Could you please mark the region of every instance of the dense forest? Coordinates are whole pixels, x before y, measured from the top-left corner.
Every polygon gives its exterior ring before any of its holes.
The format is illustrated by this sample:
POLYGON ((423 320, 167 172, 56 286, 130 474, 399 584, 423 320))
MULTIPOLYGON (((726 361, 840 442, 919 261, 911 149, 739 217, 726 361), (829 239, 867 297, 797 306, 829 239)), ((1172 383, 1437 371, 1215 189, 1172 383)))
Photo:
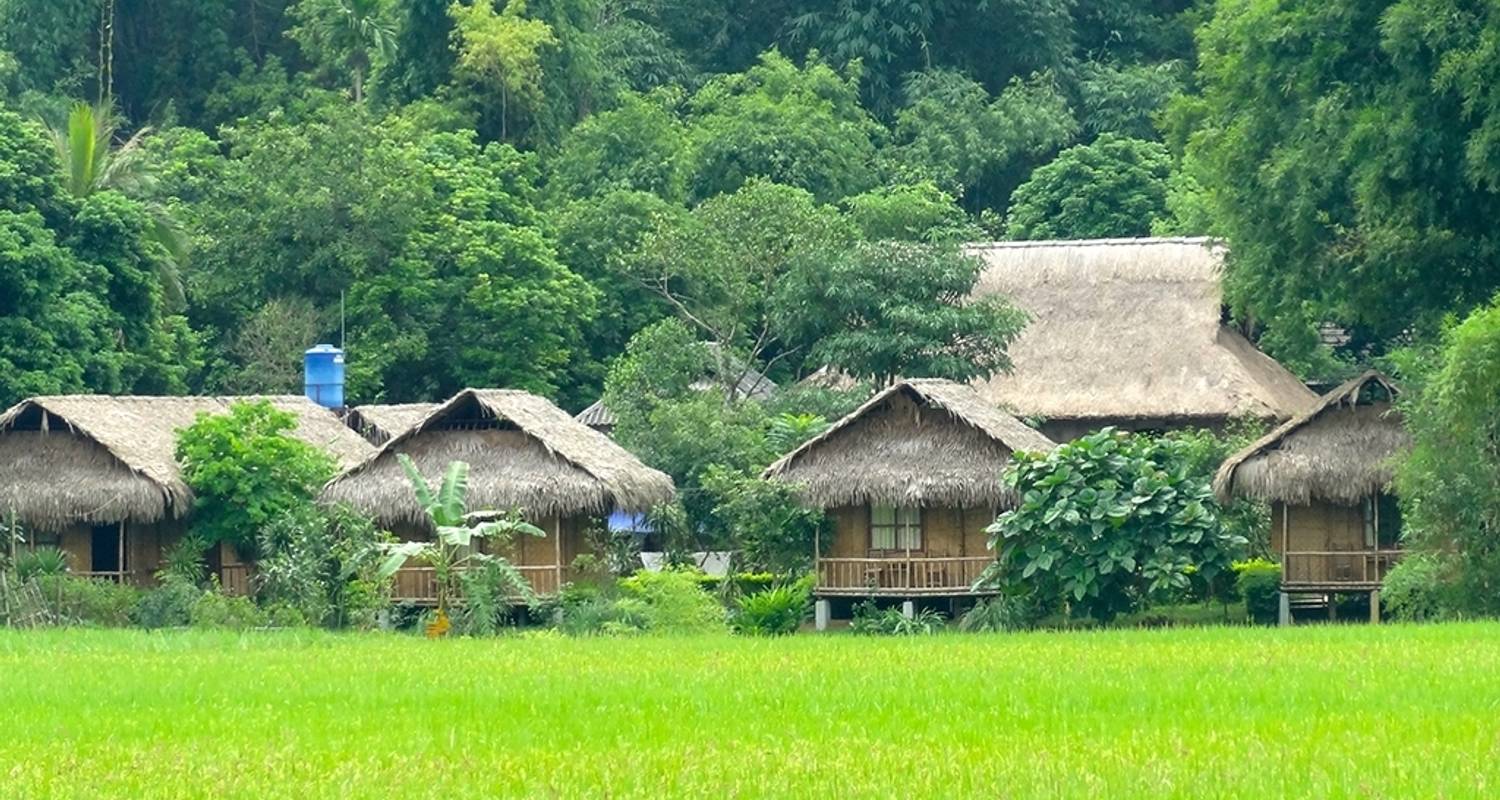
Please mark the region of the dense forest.
POLYGON ((1269 351, 1308 376, 1330 376, 1436 334, 1445 319, 1482 305, 1500 286, 1500 241, 1491 222, 1500 196, 1499 13, 1454 0, 899 0, 0 0, 0 402, 56 392, 271 392, 297 389, 302 348, 316 341, 348 341, 351 399, 360 402, 438 399, 466 385, 526 387, 576 410, 600 395, 608 367, 638 330, 667 317, 786 378, 832 363, 869 378, 1004 367, 923 343, 963 339, 990 324, 1001 346, 1019 322, 1006 309, 957 307, 951 296, 973 280, 955 247, 960 240, 1213 234, 1230 242, 1230 312, 1269 351))

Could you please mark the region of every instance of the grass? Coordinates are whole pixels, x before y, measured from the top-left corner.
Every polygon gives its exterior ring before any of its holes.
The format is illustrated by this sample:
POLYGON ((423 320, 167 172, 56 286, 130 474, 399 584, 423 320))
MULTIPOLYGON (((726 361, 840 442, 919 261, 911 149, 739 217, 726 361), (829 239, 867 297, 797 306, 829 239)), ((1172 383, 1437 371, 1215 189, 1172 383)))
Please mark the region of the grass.
POLYGON ((908 640, 805 636, 773 641, 729 638, 582 640, 538 637, 433 642, 391 635, 97 631, 0 632, 0 797, 428 798, 447 797, 1180 797, 1464 797, 1494 794, 1500 771, 1500 623, 1421 627, 1323 626, 1290 629, 1220 628, 944 636, 908 640))

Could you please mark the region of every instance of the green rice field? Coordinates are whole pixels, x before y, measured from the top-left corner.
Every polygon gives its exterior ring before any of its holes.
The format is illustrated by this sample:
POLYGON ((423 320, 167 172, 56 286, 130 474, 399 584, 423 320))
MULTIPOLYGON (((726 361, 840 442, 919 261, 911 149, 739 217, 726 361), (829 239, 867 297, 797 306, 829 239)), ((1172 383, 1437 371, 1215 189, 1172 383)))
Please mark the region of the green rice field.
POLYGON ((806 635, 780 640, 714 638, 565 639, 546 635, 432 642, 398 635, 101 631, 0 632, 0 798, 190 797, 239 798, 716 797, 878 798, 897 797, 1485 797, 1500 793, 1500 623, 1422 627, 1347 625, 1287 629, 1217 628, 984 635, 891 639, 806 635))

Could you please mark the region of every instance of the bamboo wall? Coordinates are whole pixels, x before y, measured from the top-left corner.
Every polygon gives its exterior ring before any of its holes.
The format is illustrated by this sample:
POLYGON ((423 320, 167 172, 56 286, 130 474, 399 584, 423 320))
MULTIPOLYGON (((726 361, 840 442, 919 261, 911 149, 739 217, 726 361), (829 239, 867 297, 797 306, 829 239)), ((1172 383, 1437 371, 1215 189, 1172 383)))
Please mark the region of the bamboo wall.
MULTIPOLYGON (((931 557, 983 556, 990 552, 987 548, 988 538, 983 529, 995 520, 995 513, 988 509, 958 509, 934 507, 922 509, 922 548, 920 555, 931 557)), ((834 531, 831 542, 823 542, 820 556, 830 558, 864 558, 870 556, 869 507, 843 507, 830 510, 834 531)))
MULTIPOLYGON (((126 523, 125 564, 129 582, 141 586, 155 585, 155 573, 160 569, 163 552, 184 535, 187 526, 181 521, 167 521, 148 525, 126 523)), ((67 557, 70 570, 77 573, 92 572, 92 525, 75 525, 65 528, 59 535, 59 546, 67 557)))
POLYGON ((1360 507, 1317 502, 1307 506, 1290 506, 1278 503, 1273 506, 1272 533, 1272 547, 1280 555, 1286 548, 1293 552, 1306 551, 1355 551, 1367 549, 1365 541, 1363 513, 1360 507))

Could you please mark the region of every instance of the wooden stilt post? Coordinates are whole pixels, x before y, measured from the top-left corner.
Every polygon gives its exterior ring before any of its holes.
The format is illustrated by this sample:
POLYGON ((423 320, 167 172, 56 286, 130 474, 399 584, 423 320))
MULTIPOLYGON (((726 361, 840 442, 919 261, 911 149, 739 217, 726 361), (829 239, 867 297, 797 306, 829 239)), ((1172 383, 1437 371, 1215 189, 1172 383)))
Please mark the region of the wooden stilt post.
POLYGON ((554 556, 555 578, 555 591, 560 593, 563 580, 562 549, 561 536, 561 514, 560 512, 554 516, 554 556))
POLYGON ((819 598, 815 603, 815 629, 820 632, 826 630, 829 625, 831 614, 830 601, 825 598, 819 598))
POLYGON ((1380 589, 1375 589, 1370 592, 1369 599, 1369 608, 1370 622, 1373 624, 1379 624, 1381 620, 1380 593, 1380 589))
POLYGON ((119 574, 117 576, 117 583, 125 583, 126 563, 126 548, 125 544, 126 536, 126 523, 122 521, 118 524, 117 537, 117 570, 119 574))
POLYGON ((1278 625, 1283 627, 1290 626, 1292 622, 1290 599, 1289 593, 1283 590, 1279 594, 1279 602, 1278 625))

